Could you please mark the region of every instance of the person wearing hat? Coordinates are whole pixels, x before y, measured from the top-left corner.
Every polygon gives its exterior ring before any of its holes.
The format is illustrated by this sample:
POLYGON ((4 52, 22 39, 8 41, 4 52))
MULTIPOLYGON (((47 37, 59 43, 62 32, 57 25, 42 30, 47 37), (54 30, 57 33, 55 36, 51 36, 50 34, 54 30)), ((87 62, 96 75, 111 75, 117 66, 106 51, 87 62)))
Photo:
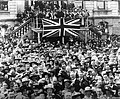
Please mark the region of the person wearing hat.
POLYGON ((54 89, 53 84, 47 84, 49 85, 45 85, 44 89, 46 90, 47 95, 47 99, 54 99, 55 95, 54 94, 54 89))
POLYGON ((8 86, 9 85, 5 82, 3 82, 2 85, 1 89, 0 87, 1 95, 2 93, 5 97, 7 95, 9 91, 8 86))
POLYGON ((47 71, 43 72, 42 78, 43 77, 44 77, 46 82, 49 83, 50 83, 50 79, 51 75, 48 71, 47 71))
POLYGON ((83 99, 92 99, 92 89, 91 88, 87 86, 84 91, 84 95, 85 95, 83 99))
POLYGON ((100 99, 106 99, 105 96, 104 96, 101 88, 96 88, 95 90, 97 94, 97 98, 100 99))
POLYGON ((36 62, 31 62, 32 72, 34 74, 38 74, 38 63, 36 62))
POLYGON ((20 63, 21 59, 22 58, 15 58, 14 63, 15 61, 15 66, 16 66, 20 63))
POLYGON ((27 61, 24 62, 26 73, 28 73, 32 70, 29 62, 27 61))
POLYGON ((64 83, 62 72, 61 74, 60 72, 57 76, 57 82, 58 80, 57 86, 60 86, 58 87, 57 88, 56 90, 60 91, 64 90, 63 82, 64 83))
POLYGON ((20 91, 25 95, 23 96, 29 97, 31 96, 29 96, 32 91, 32 89, 29 85, 30 82, 29 81, 28 77, 24 77, 23 79, 22 77, 22 86, 20 87, 20 91))
POLYGON ((35 97, 35 99, 46 99, 46 93, 42 91, 42 92, 39 93, 39 96, 35 97))
POLYGON ((72 99, 81 99, 85 96, 84 95, 78 92, 76 92, 73 96, 72 94, 72 99))
POLYGON ((63 97, 63 99, 72 99, 72 93, 70 92, 66 92, 63 97))
MULTIPOLYGON (((81 92, 76 92, 75 89, 75 83, 73 83, 70 85, 70 89, 72 94, 72 99, 80 99, 84 97, 84 94, 80 93, 81 92)), ((78 87, 79 87, 79 86, 78 85, 78 87)))
POLYGON ((12 92, 9 92, 7 96, 7 99, 15 99, 15 95, 13 90, 12 92))
POLYGON ((109 86, 105 86, 105 95, 104 96, 108 99, 112 99, 114 93, 109 86))
POLYGON ((34 86, 33 84, 33 94, 31 95, 31 99, 35 99, 35 97, 38 97, 41 90, 42 91, 41 89, 40 91, 40 87, 39 84, 35 84, 34 86))
POLYGON ((67 79, 65 79, 64 82, 64 90, 62 92, 63 96, 67 91, 68 93, 70 90, 70 88, 71 80, 67 79))

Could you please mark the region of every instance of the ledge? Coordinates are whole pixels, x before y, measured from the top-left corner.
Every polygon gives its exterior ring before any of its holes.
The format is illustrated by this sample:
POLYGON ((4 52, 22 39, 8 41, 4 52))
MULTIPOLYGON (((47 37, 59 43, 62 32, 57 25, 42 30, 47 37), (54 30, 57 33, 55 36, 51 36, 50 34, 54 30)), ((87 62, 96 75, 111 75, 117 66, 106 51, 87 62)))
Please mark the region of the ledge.
POLYGON ((0 10, 0 13, 9 13, 11 12, 7 11, 0 10))
POLYGON ((17 19, 16 18, 12 19, 14 18, 10 19, 11 18, 7 19, 0 19, 0 22, 11 21, 17 21, 17 19))
POLYGON ((93 10, 93 12, 112 12, 112 10, 100 9, 96 10, 93 10))

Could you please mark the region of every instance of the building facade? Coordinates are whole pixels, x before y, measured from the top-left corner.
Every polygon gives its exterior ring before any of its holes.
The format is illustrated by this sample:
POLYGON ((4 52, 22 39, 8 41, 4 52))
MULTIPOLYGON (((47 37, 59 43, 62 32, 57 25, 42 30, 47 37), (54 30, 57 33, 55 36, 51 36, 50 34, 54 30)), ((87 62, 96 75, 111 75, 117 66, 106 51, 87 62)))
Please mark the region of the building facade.
MULTIPOLYGON (((76 7, 79 6, 83 6, 83 8, 88 10, 90 14, 89 20, 90 19, 96 26, 99 22, 103 21, 103 20, 108 22, 109 28, 109 34, 112 35, 110 34, 115 34, 119 35, 120 33, 119 34, 120 28, 119 29, 120 25, 120 1, 114 0, 113 1, 109 0, 91 0, 93 1, 89 0, 68 0, 68 2, 74 2, 76 7)), ((12 20, 16 19, 16 17, 17 13, 22 12, 23 12, 26 6, 30 6, 34 4, 34 1, 37 1, 35 0, 0 0, 0 24, 6 23, 6 22, 10 24, 11 24, 12 20), (11 21, 8 21, 9 20, 11 21)))
POLYGON ((109 33, 110 35, 115 34, 120 35, 120 1, 116 1, 106 0, 102 1, 104 0, 87 1, 82 1, 76 0, 78 1, 74 1, 75 5, 75 6, 82 5, 83 5, 83 8, 87 9, 89 11, 90 15, 91 22, 92 20, 96 26, 97 24, 98 26, 98 23, 104 20, 104 21, 108 22, 109 33))
POLYGON ((0 0, 0 25, 3 24, 14 25, 15 22, 14 22, 16 18, 17 13, 22 12, 24 11, 25 7, 25 0, 0 0))

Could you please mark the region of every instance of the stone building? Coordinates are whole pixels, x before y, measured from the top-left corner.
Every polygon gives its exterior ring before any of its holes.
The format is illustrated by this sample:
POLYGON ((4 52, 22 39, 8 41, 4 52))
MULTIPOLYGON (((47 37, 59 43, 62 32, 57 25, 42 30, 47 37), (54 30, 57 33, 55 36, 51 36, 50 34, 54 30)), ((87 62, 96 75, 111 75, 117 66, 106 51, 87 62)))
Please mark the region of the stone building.
POLYGON ((0 25, 3 24, 14 25, 16 18, 17 13, 22 12, 24 11, 25 7, 25 0, 0 0, 0 25))
POLYGON ((109 34, 112 35, 110 34, 115 34, 120 35, 120 1, 112 0, 114 1, 110 0, 103 0, 105 1, 101 0, 92 0, 88 1, 84 0, 86 1, 82 1, 76 0, 78 1, 74 1, 74 2, 76 6, 81 5, 83 5, 83 8, 87 9, 89 11, 90 15, 91 22, 92 20, 96 26, 97 24, 98 26, 98 23, 104 20, 104 21, 108 22, 109 34))

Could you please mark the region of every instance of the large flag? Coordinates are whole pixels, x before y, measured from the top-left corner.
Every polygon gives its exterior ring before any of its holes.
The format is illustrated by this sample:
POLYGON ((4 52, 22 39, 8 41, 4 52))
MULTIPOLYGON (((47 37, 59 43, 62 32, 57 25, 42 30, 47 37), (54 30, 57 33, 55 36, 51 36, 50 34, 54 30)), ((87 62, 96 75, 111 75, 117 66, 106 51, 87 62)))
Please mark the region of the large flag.
POLYGON ((45 37, 61 37, 70 36, 81 37, 81 39, 84 39, 85 38, 85 34, 81 32, 85 30, 85 29, 80 28, 80 19, 69 19, 61 18, 52 20, 50 19, 43 18, 42 20, 43 22, 43 33, 42 37, 44 38, 45 37))

